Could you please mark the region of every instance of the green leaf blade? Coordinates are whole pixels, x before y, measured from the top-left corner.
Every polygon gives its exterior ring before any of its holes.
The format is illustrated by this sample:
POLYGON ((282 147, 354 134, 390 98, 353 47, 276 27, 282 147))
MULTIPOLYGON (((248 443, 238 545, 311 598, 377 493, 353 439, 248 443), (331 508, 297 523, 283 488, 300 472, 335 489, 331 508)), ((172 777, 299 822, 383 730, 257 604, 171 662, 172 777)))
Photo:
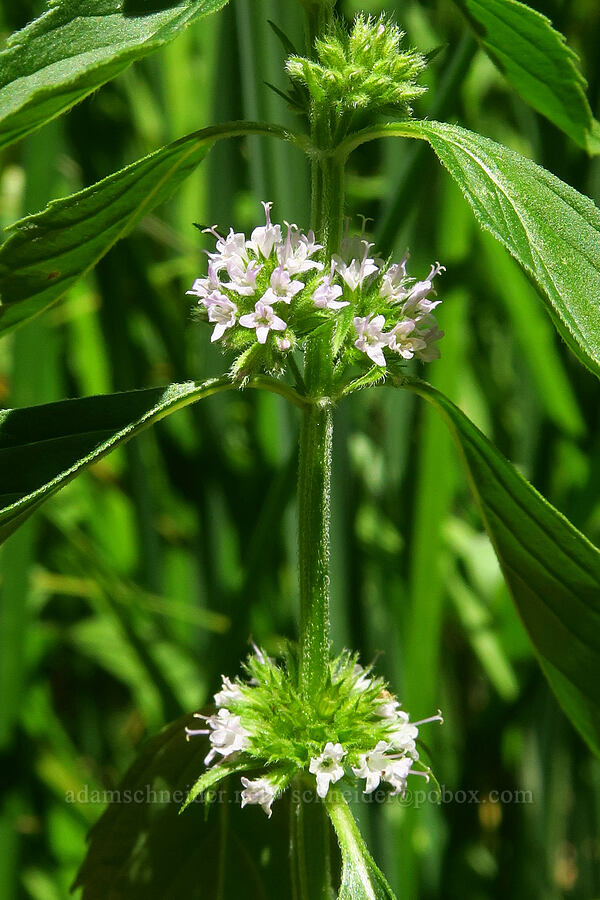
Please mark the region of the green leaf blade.
MULTIPOLYGON (((147 742, 115 791, 98 792, 109 804, 89 834, 89 848, 72 889, 81 888, 81 900, 163 900, 167 898, 188 898, 192 900, 263 900, 267 897, 291 897, 288 855, 287 822, 289 811, 286 794, 274 805, 272 818, 268 819, 259 807, 240 808, 240 778, 232 777, 231 786, 220 784, 216 800, 208 806, 197 800, 180 816, 180 806, 198 775, 204 768, 203 759, 210 746, 207 739, 198 736, 186 742, 184 727, 198 721, 184 715, 147 742)), ((95 802, 91 791, 90 796, 81 803, 95 802)))
POLYGON ((335 830, 342 855, 342 873, 338 900, 397 900, 386 879, 376 865, 369 852, 360 833, 347 803, 341 792, 332 786, 329 791, 325 801, 327 811, 335 830))
POLYGON ((0 543, 4 541, 37 507, 86 468, 138 433, 165 416, 184 406, 233 386, 229 378, 216 378, 200 383, 190 382, 171 386, 60 402, 17 410, 0 411, 0 543))
POLYGON ((43 15, 10 38, 0 57, 0 148, 18 140, 68 109, 105 83, 115 77, 132 63, 172 40, 180 30, 202 17, 222 8, 228 0, 184 0, 175 3, 165 0, 151 4, 152 11, 146 12, 142 3, 128 0, 60 0, 53 3, 43 15))
POLYGON ((527 630, 544 671, 567 715, 595 752, 600 755, 600 706, 596 689, 600 679, 600 552, 560 513, 537 492, 448 398, 424 382, 412 382, 405 385, 433 404, 445 417, 465 464, 472 489, 504 574, 507 585, 527 630))
POLYGON ((482 227, 490 232, 511 254, 538 285, 547 301, 550 314, 559 332, 584 365, 600 376, 600 211, 593 202, 527 158, 492 141, 458 126, 442 123, 421 121, 398 127, 397 133, 414 134, 426 139, 463 192, 482 227))
POLYGON ((581 147, 591 153, 597 153, 600 149, 597 136, 597 126, 585 93, 587 85, 578 65, 578 57, 568 46, 563 35, 555 29, 547 17, 517 0, 455 0, 471 25, 481 45, 509 82, 525 101, 569 136, 581 147))

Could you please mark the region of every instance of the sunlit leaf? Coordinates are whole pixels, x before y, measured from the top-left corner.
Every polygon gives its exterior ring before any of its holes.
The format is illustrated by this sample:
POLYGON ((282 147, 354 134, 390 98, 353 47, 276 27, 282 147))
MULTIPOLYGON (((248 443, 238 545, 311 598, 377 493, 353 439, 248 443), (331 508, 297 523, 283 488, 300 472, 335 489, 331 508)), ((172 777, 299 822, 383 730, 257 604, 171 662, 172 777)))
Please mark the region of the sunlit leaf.
POLYGON ((444 416, 461 453, 486 528, 496 551, 506 582, 548 679, 566 713, 596 753, 600 754, 600 705, 597 686, 600 682, 600 552, 559 512, 538 493, 449 399, 428 384, 414 380, 404 385, 430 401, 444 416))
POLYGON ((0 55, 0 147, 18 140, 68 109, 121 72, 132 63, 169 42, 183 29, 196 20, 223 7, 228 0, 109 0, 54 0, 43 15, 10 37, 6 48, 0 55))
POLYGON ((585 93, 587 84, 579 68, 577 55, 569 48, 563 35, 553 28, 549 19, 529 6, 514 0, 454 0, 465 14, 482 46, 510 83, 529 104, 567 134, 582 147, 592 153, 600 152, 598 129, 585 93))
POLYGON ((370 132, 368 137, 392 135, 416 136, 427 140, 459 186, 472 207, 478 220, 516 259, 543 292, 553 322, 574 353, 595 374, 600 375, 600 211, 593 202, 532 161, 493 141, 460 127, 438 122, 419 121, 381 127, 370 132))

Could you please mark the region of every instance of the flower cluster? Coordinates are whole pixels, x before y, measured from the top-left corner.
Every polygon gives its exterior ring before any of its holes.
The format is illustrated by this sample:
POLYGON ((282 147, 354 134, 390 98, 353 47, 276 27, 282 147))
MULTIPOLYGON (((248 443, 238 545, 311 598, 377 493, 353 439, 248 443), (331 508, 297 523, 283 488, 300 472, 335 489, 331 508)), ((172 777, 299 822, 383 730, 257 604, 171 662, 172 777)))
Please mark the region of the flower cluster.
POLYGON ((349 29, 340 21, 335 21, 330 30, 315 41, 316 60, 299 56, 291 56, 286 62, 286 70, 293 84, 306 90, 312 102, 312 117, 320 117, 327 124, 331 142, 338 141, 349 131, 365 124, 365 116, 371 117, 383 110, 393 109, 395 114, 411 115, 410 102, 426 90, 415 81, 426 65, 426 60, 419 52, 402 49, 404 34, 395 24, 384 17, 375 18, 358 13, 349 29))
POLYGON ((196 714, 206 725, 198 729, 185 728, 188 739, 200 735, 207 736, 210 748, 204 762, 209 768, 199 777, 185 805, 234 771, 257 769, 257 777, 242 776, 242 805, 259 804, 270 817, 273 800, 282 793, 294 777, 309 779, 320 798, 325 798, 331 785, 345 777, 364 780, 363 790, 366 795, 383 785, 391 795, 404 794, 410 774, 430 777, 430 770, 420 760, 416 744, 421 724, 442 720, 440 713, 421 721, 412 722, 395 697, 388 691, 384 681, 359 665, 355 657, 346 652, 330 663, 329 676, 319 696, 308 705, 299 690, 295 657, 289 654, 285 666, 278 666, 257 648, 245 666, 247 678, 233 681, 224 676, 221 689, 215 696, 217 712, 209 716, 196 714))
POLYGON ((366 363, 382 368, 397 365, 414 357, 426 362, 439 357, 436 343, 443 334, 439 329, 433 311, 441 301, 435 299, 434 279, 445 269, 437 262, 424 280, 416 280, 407 273, 408 252, 398 264, 387 263, 371 253, 373 246, 363 236, 345 237, 339 252, 326 262, 320 257, 323 247, 317 243, 313 232, 304 233, 294 224, 279 225, 271 222, 271 203, 264 203, 266 223, 252 231, 250 238, 232 229, 226 237, 220 236, 215 227, 206 230, 216 237, 216 251, 209 253, 208 275, 197 279, 187 293, 197 297, 201 313, 213 326, 211 340, 239 353, 232 374, 243 375, 262 370, 279 371, 285 357, 316 329, 329 323, 336 354, 336 370, 342 375, 347 365, 366 363))

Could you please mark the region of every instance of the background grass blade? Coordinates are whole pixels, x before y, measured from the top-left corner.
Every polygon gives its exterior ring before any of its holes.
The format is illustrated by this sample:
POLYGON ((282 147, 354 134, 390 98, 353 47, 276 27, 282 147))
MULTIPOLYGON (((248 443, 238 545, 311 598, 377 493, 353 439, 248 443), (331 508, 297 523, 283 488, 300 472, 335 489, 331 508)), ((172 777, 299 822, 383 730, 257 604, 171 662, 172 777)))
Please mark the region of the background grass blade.
POLYGON ((139 0, 59 0, 36 20, 10 38, 0 57, 0 148, 18 140, 68 109, 124 70, 127 66, 169 42, 184 28, 192 22, 223 7, 228 0, 186 0, 179 2, 164 0, 147 5, 139 0))
MULTIPOLYGON (((51 203, 42 212, 18 221, 10 230, 12 234, 0 249, 0 334, 37 315, 59 299, 77 280, 94 266, 118 240, 128 233, 142 217, 168 198, 204 158, 215 140, 250 131, 262 130, 260 126, 244 126, 224 125, 209 128, 176 141, 141 159, 81 192, 51 203)), ((282 134, 277 128, 265 129, 267 133, 282 134)))
POLYGON ((159 388, 65 401, 0 413, 0 542, 6 539, 27 517, 33 510, 84 469, 118 446, 162 417, 195 401, 230 388, 232 382, 225 377, 200 383, 191 382, 159 388))
POLYGON ((487 530, 496 550, 507 584, 545 671, 566 713, 596 753, 600 754, 600 709, 597 688, 600 678, 600 552, 533 488, 453 403, 437 390, 422 381, 405 385, 435 405, 446 419, 466 465, 471 485, 487 530))
POLYGON ((587 84, 579 68, 577 55, 569 48, 563 35, 552 27, 551 21, 539 12, 516 0, 454 0, 464 13, 481 45, 509 82, 525 101, 573 139, 580 146, 593 154, 600 153, 600 128, 593 115, 585 93, 587 84))

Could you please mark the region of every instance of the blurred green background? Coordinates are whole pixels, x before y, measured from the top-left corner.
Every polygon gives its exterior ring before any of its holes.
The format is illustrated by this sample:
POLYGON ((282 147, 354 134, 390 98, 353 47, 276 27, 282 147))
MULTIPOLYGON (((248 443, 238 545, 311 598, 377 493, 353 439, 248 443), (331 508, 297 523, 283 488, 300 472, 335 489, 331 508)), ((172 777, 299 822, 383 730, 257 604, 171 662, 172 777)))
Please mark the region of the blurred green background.
MULTIPOLYGON (((276 396, 239 394, 216 397, 178 413, 92 468, 48 503, 0 550, 0 898, 63 899, 85 852, 85 834, 103 808, 95 803, 65 803, 66 792, 115 786, 144 739, 166 722, 209 701, 221 673, 236 674, 251 637, 275 653, 282 637, 295 635, 297 613, 295 495, 297 413, 276 396)), ((414 397, 378 388, 349 400, 337 410, 334 452, 332 577, 334 646, 357 648, 365 662, 375 658, 415 719, 443 708, 447 724, 425 733, 437 776, 449 792, 476 790, 481 802, 359 811, 369 845, 401 898, 600 898, 600 767, 563 716, 544 681, 505 588, 444 423, 414 397), (532 802, 485 802, 491 791, 530 791, 532 802)), ((348 183, 348 214, 370 216, 380 252, 411 250, 411 273, 422 277, 436 258, 447 266, 441 287, 442 358, 425 375, 462 407, 531 481, 591 539, 600 545, 600 410, 596 383, 561 345, 531 285, 504 252, 480 232, 460 195, 422 143, 391 141, 362 147, 352 158, 348 183)), ((0 343, 0 406, 16 406, 197 378, 222 372, 227 363, 209 342, 207 328, 192 325, 185 290, 204 269, 206 241, 192 222, 248 229, 261 220, 260 198, 275 201, 275 219, 308 224, 308 175, 297 149, 256 139, 221 143, 172 201, 149 217, 55 308, 0 343)), ((284 87, 281 47, 266 21, 271 17, 300 46, 302 39, 301 7, 292 0, 231 0, 230 4, 39 132, 4 153, 0 175, 1 225, 95 181, 166 142, 214 121, 256 117, 294 125, 294 116, 264 82, 284 87)), ((459 121, 536 159, 574 187, 600 201, 600 167, 518 99, 470 36, 450 0, 387 3, 346 1, 343 11, 391 11, 421 51, 445 44, 426 75, 429 91, 416 107, 416 114, 459 121)), ((580 54, 594 112, 600 112, 600 6, 596 0, 549 0, 530 4, 549 15, 580 54)), ((5 36, 41 11, 42 2, 2 0, 0 26, 5 36)))

